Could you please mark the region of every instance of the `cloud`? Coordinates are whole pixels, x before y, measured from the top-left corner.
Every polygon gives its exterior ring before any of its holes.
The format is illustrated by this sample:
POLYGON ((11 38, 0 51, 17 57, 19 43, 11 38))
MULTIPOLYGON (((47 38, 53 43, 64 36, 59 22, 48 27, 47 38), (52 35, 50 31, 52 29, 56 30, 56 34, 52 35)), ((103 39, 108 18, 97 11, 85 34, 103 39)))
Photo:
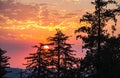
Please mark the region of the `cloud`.
POLYGON ((16 21, 23 22, 21 23, 26 24, 25 21, 27 20, 36 21, 36 23, 38 22, 40 26, 50 26, 51 24, 55 26, 56 25, 60 24, 63 21, 67 19, 72 18, 76 16, 78 16, 78 14, 74 13, 67 13, 66 10, 58 10, 54 9, 55 5, 51 5, 44 3, 39 4, 35 5, 27 5, 19 3, 15 3, 9 0, 5 0, 7 1, 1 1, 0 4, 1 4, 0 7, 1 7, 0 12, 1 10, 0 17, 1 17, 0 20, 2 23, 8 24, 6 25, 11 24, 18 25, 20 24, 16 21))
POLYGON ((67 10, 59 9, 55 9, 56 5, 46 4, 48 3, 43 3, 32 5, 25 4, 12 2, 13 1, 9 2, 9 0, 4 0, 6 1, 0 1, 0 12, 1 10, 0 17, 0 28, 1 34, 0 39, 5 39, 5 38, 17 40, 22 39, 24 40, 31 39, 35 40, 36 37, 36 40, 40 40, 37 38, 39 34, 37 33, 43 34, 45 37, 49 35, 45 34, 42 33, 45 32, 55 31, 56 28, 59 28, 63 30, 72 29, 70 28, 74 29, 78 27, 79 25, 79 23, 80 11, 76 12, 67 12, 67 10), (77 21, 76 23, 76 19, 78 19, 77 21))
POLYGON ((3 1, 0 1, 0 11, 1 15, 8 17, 10 19, 23 20, 32 19, 36 19, 33 17, 36 17, 36 13, 37 11, 35 6, 22 4, 20 3, 14 3, 13 0, 7 0, 3 1))

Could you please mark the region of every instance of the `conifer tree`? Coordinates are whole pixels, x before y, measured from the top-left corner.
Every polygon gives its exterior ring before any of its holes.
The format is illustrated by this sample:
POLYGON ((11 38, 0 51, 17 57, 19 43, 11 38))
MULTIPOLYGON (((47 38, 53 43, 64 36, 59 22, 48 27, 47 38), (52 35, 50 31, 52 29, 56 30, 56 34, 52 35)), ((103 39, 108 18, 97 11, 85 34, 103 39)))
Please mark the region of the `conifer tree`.
POLYGON ((3 55, 7 52, 4 50, 3 51, 0 47, 0 78, 6 78, 5 75, 10 72, 5 69, 10 67, 9 66, 10 64, 9 65, 8 61, 10 58, 10 57, 3 55))
MULTIPOLYGON (((118 48, 120 48, 119 46, 115 46, 117 47, 117 49, 113 46, 113 48, 109 47, 111 46, 116 44, 116 42, 120 42, 119 41, 119 37, 111 36, 110 32, 106 32, 109 30, 104 28, 107 26, 108 26, 108 21, 110 20, 114 22, 114 25, 111 26, 112 33, 114 33, 116 25, 117 25, 117 20, 116 18, 119 14, 120 16, 120 7, 116 1, 108 0, 109 1, 103 0, 96 0, 91 4, 95 5, 95 11, 92 13, 87 12, 80 20, 81 22, 83 21, 88 23, 92 26, 83 26, 74 31, 77 33, 81 33, 80 32, 87 34, 88 35, 81 35, 83 34, 77 35, 77 38, 81 38, 83 41, 83 49, 86 49, 86 54, 85 58, 81 60, 81 69, 80 69, 84 74, 85 72, 85 76, 91 76, 93 78, 119 78, 119 74, 115 73, 113 75, 113 70, 115 71, 116 68, 114 67, 116 63, 118 65, 120 62, 119 60, 114 58, 115 56, 119 57, 119 50, 118 48), (109 9, 109 4, 115 5, 116 7, 111 9, 110 7, 109 9), (115 62, 116 60, 117 62, 117 63, 115 62), (115 53, 117 52, 118 54, 115 53), (114 40, 116 41, 113 41, 114 40)), ((119 43, 117 44, 120 45, 119 43)))
POLYGON ((43 45, 41 42, 39 46, 33 46, 37 48, 37 52, 31 54, 27 57, 25 58, 27 61, 26 68, 30 73, 28 77, 29 78, 47 78, 48 76, 48 68, 47 67, 49 66, 49 62, 51 58, 50 57, 50 51, 45 49, 44 47, 44 43, 43 45))
MULTIPOLYGON (((66 71, 69 71, 71 69, 72 70, 74 63, 75 65, 76 60, 74 56, 74 52, 76 51, 72 50, 72 45, 67 42, 69 38, 69 36, 66 36, 66 35, 62 33, 60 29, 55 30, 57 31, 57 32, 54 37, 49 37, 48 40, 50 41, 50 45, 51 43, 54 47, 53 52, 55 53, 56 52, 57 57, 56 55, 57 59, 57 67, 56 65, 57 71, 57 78, 64 77, 68 77, 68 72, 66 71), (62 72, 63 75, 62 76, 60 75, 62 72)), ((69 75, 70 77, 70 74, 69 75)))

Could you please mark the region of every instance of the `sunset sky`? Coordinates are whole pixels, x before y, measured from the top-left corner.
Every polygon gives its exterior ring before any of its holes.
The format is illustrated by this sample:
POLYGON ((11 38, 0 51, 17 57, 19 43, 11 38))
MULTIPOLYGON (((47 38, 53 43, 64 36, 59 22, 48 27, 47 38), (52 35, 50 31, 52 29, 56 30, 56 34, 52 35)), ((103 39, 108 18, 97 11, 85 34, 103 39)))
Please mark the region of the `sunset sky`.
MULTIPOLYGON (((29 53, 33 53, 37 50, 31 47, 41 42, 46 42, 46 38, 47 38, 50 36, 54 36, 56 27, 57 28, 59 28, 63 31, 62 32, 69 36, 73 36, 70 39, 71 44, 74 44, 73 49, 77 51, 79 55, 80 56, 84 56, 84 53, 81 52, 81 42, 80 40, 76 40, 74 32, 77 28, 84 24, 85 23, 79 23, 79 21, 82 15, 86 13, 84 12, 91 12, 94 10, 94 6, 90 4, 91 1, 95 1, 93 0, 0 0, 0 48, 1 48, 7 51, 7 55, 11 57, 10 61, 11 67, 21 68, 25 68, 25 66, 21 64, 26 63, 26 62, 24 59, 25 57, 29 55, 29 53)), ((120 4, 120 0, 115 0, 118 1, 120 4)), ((118 22, 120 22, 119 19, 118 22)))

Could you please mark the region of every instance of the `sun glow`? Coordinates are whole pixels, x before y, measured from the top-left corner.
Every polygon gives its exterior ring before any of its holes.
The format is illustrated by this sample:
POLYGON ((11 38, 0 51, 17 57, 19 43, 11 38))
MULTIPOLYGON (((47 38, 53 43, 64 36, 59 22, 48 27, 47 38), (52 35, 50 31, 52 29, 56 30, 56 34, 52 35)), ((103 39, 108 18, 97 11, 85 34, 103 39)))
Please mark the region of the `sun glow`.
POLYGON ((50 46, 46 45, 42 48, 47 49, 49 49, 49 47, 50 46))

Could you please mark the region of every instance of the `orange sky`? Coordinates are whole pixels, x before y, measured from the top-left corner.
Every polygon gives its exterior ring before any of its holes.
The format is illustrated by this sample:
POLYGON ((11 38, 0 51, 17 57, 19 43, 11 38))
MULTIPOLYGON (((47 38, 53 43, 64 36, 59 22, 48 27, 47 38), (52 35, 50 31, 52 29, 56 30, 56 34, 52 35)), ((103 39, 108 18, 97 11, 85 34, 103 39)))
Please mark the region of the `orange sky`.
MULTIPOLYGON (((41 42, 46 42, 46 38, 55 34, 55 30, 56 28, 60 28, 66 35, 73 36, 69 39, 72 44, 76 44, 73 46, 73 49, 77 50, 80 57, 84 55, 84 53, 81 53, 81 42, 80 40, 76 40, 75 37, 74 30, 78 28, 81 24, 79 22, 80 17, 87 11, 91 12, 94 8, 94 6, 89 3, 94 0, 0 0, 0 48, 7 50, 7 55, 11 57, 10 63, 12 67, 22 68, 26 67, 21 64, 24 63, 25 63, 24 57, 28 56, 29 53, 37 51, 31 47, 41 42)), ((118 1, 120 2, 119 0, 115 0, 118 1)))

